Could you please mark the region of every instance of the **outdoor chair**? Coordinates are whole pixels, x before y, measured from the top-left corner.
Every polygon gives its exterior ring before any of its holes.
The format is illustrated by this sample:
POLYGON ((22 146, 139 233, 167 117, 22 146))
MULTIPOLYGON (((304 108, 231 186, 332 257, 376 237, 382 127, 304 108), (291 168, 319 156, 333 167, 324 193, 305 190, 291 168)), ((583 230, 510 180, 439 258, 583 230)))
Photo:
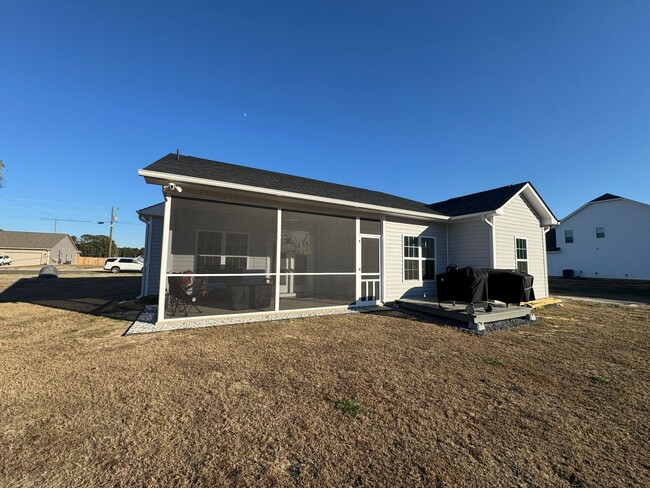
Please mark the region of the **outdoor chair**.
POLYGON ((193 287, 193 291, 190 295, 183 287, 180 281, 180 277, 169 277, 168 281, 169 285, 169 299, 170 315, 175 316, 177 312, 182 312, 186 318, 189 312, 194 308, 197 312, 201 313, 201 311, 196 304, 197 298, 203 294, 204 290, 202 286, 197 286, 193 287))

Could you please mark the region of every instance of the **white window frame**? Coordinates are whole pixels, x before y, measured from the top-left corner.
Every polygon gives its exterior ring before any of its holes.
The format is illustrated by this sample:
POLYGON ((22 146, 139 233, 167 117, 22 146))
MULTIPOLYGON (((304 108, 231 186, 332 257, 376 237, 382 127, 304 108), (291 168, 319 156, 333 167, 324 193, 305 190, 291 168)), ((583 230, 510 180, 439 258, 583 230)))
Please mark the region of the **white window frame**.
POLYGON ((196 238, 196 252, 197 262, 199 257, 220 257, 219 264, 225 267, 227 258, 243 258, 246 260, 245 269, 248 269, 248 262, 250 246, 250 233, 226 231, 209 229, 197 229, 196 238), (217 234, 221 234, 221 254, 199 254, 199 234, 202 232, 217 234), (229 235, 245 235, 246 239, 247 255, 230 255, 226 254, 226 236, 229 235))
POLYGON ((401 240, 402 244, 402 282, 415 282, 434 281, 437 270, 437 239, 433 236, 417 236, 405 234, 403 235, 401 240), (417 252, 415 257, 411 256, 405 256, 404 249, 406 246, 404 242, 405 238, 417 239, 417 244, 415 248, 417 252), (434 253, 434 257, 432 258, 423 256, 422 239, 429 239, 433 241, 434 253), (406 278, 406 261, 417 261, 417 278, 406 278), (424 280, 424 261, 434 261, 434 277, 426 280, 424 280))
POLYGON ((564 231, 564 240, 565 244, 570 244, 574 243, 574 237, 573 230, 571 229, 567 229, 565 230, 564 231), (567 240, 567 237, 570 237, 570 240, 567 240), (569 233, 570 233, 570 235, 566 234, 569 233))
POLYGON ((600 239, 601 238, 606 238, 605 227, 596 227, 596 238, 600 239), (599 232, 599 229, 603 230, 601 231, 603 232, 599 232))
POLYGON ((515 269, 519 270, 519 263, 526 263, 526 271, 523 272, 529 273, 529 269, 528 246, 528 239, 524 237, 515 237, 514 241, 515 255, 515 269), (520 240, 525 242, 525 246, 526 258, 519 258, 519 252, 518 254, 519 248, 516 242, 520 240))

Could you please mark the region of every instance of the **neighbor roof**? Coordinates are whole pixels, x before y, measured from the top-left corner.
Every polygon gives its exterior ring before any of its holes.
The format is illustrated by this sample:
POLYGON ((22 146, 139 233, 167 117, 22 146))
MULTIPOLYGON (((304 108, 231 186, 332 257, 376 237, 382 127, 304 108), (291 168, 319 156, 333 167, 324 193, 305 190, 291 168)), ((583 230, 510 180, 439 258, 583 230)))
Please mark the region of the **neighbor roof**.
POLYGON ((69 234, 51 233, 23 232, 17 231, 0 231, 0 248, 31 249, 51 249, 64 239, 69 238, 69 234))
POLYGON ((455 216, 475 214, 487 212, 496 211, 504 205, 529 183, 525 182, 521 183, 502 187, 455 198, 444 201, 431 204, 429 208, 453 217, 455 216))
POLYGON ((313 196, 418 212, 444 217, 438 210, 430 208, 424 203, 376 191, 275 172, 222 162, 171 153, 146 167, 143 171, 170 174, 236 184, 313 196))
POLYGON ((618 196, 608 193, 606 193, 601 196, 590 201, 591 202, 596 202, 610 200, 616 199, 620 199, 623 197, 618 196))

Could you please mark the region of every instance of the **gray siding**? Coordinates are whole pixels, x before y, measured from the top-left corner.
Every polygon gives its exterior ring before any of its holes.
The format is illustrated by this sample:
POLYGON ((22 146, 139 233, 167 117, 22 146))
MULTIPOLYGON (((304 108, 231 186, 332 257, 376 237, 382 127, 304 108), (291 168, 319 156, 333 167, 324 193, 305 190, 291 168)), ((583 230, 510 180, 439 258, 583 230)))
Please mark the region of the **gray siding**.
POLYGON ((76 264, 78 255, 75 247, 70 238, 65 237, 50 250, 50 262, 53 264, 63 264, 67 263, 76 264))
POLYGON ((436 238, 436 273, 443 272, 447 265, 446 258, 447 251, 446 246, 446 235, 445 224, 439 223, 428 225, 421 223, 397 220, 391 218, 384 221, 384 268, 385 292, 384 301, 391 301, 403 297, 419 298, 428 297, 435 297, 436 293, 435 281, 405 281, 403 270, 403 236, 419 236, 436 238))
POLYGON ((151 296, 158 295, 159 289, 162 242, 162 238, 163 218, 156 216, 151 218, 151 240, 147 244, 149 247, 149 254, 147 262, 145 264, 148 268, 148 282, 146 291, 146 295, 151 296))
POLYGON ((472 220, 453 223, 447 225, 448 232, 449 262, 461 267, 471 266, 488 268, 492 266, 491 259, 491 229, 485 221, 481 220, 472 220))
POLYGON ((545 236, 539 220, 537 216, 522 196, 520 194, 505 206, 503 215, 495 216, 496 268, 507 269, 516 269, 515 238, 527 238, 528 256, 528 273, 534 276, 534 288, 536 299, 548 297, 545 244, 545 236))

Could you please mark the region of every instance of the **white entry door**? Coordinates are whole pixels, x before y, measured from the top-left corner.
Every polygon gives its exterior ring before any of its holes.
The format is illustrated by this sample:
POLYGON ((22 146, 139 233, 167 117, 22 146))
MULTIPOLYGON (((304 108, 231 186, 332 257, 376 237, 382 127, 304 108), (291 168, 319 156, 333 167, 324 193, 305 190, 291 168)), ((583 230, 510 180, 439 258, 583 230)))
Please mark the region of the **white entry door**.
POLYGON ((363 305, 370 305, 377 304, 380 300, 381 278, 380 271, 381 267, 380 260, 380 236, 375 236, 361 235, 361 287, 360 296, 357 303, 363 305))

